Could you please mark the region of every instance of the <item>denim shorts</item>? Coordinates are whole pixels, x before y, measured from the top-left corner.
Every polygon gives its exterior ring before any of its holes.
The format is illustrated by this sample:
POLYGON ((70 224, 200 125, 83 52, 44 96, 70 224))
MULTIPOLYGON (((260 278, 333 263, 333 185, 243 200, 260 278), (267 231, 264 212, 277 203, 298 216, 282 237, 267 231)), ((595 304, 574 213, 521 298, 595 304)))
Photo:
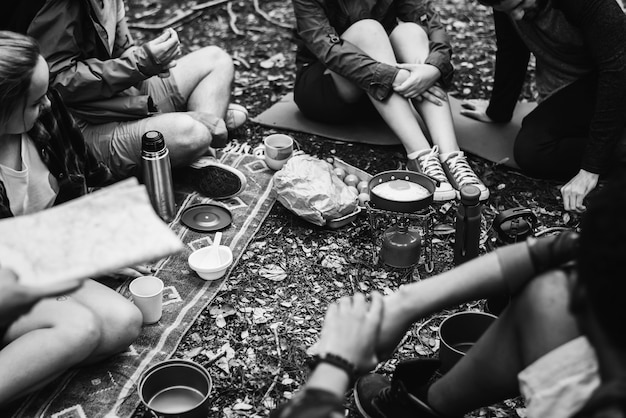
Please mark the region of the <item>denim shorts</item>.
MULTIPOLYGON (((99 124, 91 124, 81 120, 77 121, 87 143, 97 159, 105 163, 111 170, 116 178, 123 178, 134 174, 141 161, 141 137, 146 132, 147 118, 132 121, 114 122, 99 124)), ((162 78, 155 76, 144 81, 137 87, 139 94, 150 96, 161 113, 168 113, 186 110, 186 100, 180 92, 173 77, 162 78)))
POLYGON ((546 354, 524 369, 518 376, 521 394, 526 398, 527 418, 568 418, 572 416, 582 408, 600 383, 596 353, 586 337, 582 336, 570 341, 546 354))

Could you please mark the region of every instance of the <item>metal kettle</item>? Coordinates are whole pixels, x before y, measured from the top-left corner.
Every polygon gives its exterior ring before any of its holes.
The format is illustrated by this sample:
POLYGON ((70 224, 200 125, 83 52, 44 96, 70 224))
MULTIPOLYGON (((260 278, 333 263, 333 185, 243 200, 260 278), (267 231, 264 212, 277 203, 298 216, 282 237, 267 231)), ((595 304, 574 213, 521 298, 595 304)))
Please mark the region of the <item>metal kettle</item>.
POLYGON ((391 267, 401 268, 405 268, 413 266, 419 262, 421 251, 421 235, 418 229, 409 227, 408 222, 403 220, 385 230, 382 237, 382 244, 380 252, 380 258, 383 263, 391 267))

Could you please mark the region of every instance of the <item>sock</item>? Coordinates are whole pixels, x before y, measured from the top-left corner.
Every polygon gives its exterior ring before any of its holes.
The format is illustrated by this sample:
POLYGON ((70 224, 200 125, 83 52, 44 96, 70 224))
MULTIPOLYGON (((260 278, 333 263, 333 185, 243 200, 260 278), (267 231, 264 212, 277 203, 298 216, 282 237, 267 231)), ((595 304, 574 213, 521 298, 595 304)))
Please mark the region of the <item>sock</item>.
POLYGON ((440 154, 440 161, 445 162, 452 154, 458 152, 456 151, 454 152, 447 153, 443 154, 440 154))
POLYGON ((407 154, 407 159, 412 160, 416 159, 424 150, 418 150, 407 154))

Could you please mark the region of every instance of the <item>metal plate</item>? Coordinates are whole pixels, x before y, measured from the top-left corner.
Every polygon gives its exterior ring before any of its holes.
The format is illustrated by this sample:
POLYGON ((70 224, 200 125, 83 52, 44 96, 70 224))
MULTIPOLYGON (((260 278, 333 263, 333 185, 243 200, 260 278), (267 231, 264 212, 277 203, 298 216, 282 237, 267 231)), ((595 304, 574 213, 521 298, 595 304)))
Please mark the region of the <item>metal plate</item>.
POLYGON ((181 214, 181 222, 190 229, 201 232, 209 232, 221 230, 229 226, 232 222, 232 215, 229 210, 222 206, 210 204, 199 204, 188 208, 181 214))

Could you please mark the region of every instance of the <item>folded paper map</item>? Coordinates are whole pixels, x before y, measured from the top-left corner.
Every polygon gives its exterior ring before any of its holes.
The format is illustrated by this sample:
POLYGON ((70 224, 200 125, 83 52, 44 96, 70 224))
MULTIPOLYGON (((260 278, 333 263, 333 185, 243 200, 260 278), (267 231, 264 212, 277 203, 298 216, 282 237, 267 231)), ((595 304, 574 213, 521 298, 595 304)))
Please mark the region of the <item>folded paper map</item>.
POLYGON ((182 250, 184 245, 153 210, 146 189, 133 178, 58 206, 33 214, 0 220, 0 266, 13 270, 19 278, 20 283, 33 286, 66 280, 104 275, 118 269, 157 259, 182 250))

